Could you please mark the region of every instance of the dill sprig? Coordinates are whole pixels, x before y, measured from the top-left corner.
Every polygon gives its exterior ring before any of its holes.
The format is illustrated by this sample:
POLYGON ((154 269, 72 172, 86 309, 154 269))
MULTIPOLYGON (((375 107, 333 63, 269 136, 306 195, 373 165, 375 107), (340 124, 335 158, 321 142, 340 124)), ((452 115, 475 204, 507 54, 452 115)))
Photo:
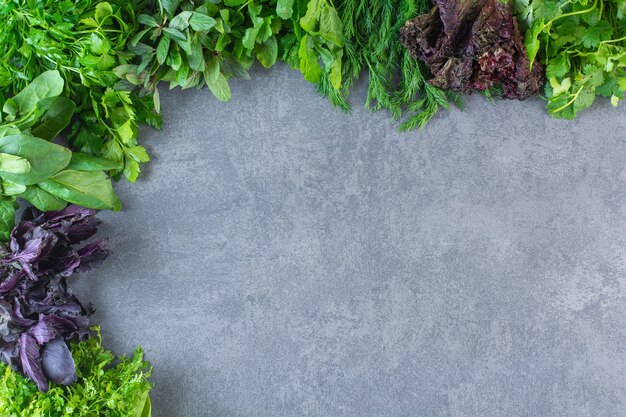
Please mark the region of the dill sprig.
POLYGON ((410 57, 409 53, 402 45, 399 39, 399 33, 405 22, 420 14, 428 12, 432 5, 430 0, 335 0, 334 4, 341 18, 344 27, 345 47, 343 62, 343 89, 335 90, 327 79, 323 77, 318 84, 318 93, 328 97, 333 105, 345 111, 351 111, 348 101, 349 91, 362 72, 366 72, 369 78, 365 107, 372 111, 386 110, 390 112, 394 120, 404 119, 398 129, 404 131, 424 127, 441 108, 448 109, 450 101, 458 105, 460 99, 456 94, 443 91, 425 82, 430 77, 427 68, 420 62, 410 57))

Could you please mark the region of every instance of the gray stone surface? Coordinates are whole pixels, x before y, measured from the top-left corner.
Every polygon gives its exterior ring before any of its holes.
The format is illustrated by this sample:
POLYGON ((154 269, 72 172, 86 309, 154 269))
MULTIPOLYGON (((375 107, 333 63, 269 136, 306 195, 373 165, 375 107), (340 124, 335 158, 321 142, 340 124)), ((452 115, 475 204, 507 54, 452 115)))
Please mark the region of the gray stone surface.
POLYGON ((234 101, 220 104, 206 91, 163 92, 164 130, 142 132, 153 159, 139 183, 117 186, 126 206, 121 214, 103 213, 102 235, 108 235, 114 253, 102 268, 81 276, 75 283, 83 298, 95 303, 107 346, 123 353, 142 343, 154 365, 154 417, 409 416, 626 416, 626 172, 625 107, 597 106, 571 123, 547 118, 541 101, 490 104, 480 96, 470 97, 466 111, 442 114, 422 132, 399 134, 387 114, 370 114, 361 107, 365 94, 364 82, 355 90, 353 116, 333 111, 298 74, 281 66, 273 71, 256 71, 252 81, 234 82, 234 101))

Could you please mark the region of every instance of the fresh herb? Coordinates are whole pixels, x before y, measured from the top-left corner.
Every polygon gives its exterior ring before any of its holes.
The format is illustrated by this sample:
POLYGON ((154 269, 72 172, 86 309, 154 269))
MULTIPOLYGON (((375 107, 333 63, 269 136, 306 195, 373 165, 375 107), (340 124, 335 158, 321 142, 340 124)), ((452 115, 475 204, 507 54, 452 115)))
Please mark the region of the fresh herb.
POLYGON ((545 63, 547 80, 545 91, 548 102, 548 109, 551 116, 572 119, 581 111, 591 106, 597 96, 608 97, 614 107, 623 99, 626 89, 626 3, 622 0, 533 0, 518 0, 518 8, 519 16, 528 28, 525 41, 531 63, 537 61, 545 63))
POLYGON ((38 76, 47 70, 58 70, 65 81, 64 94, 78 106, 68 137, 71 149, 118 162, 120 166, 110 170, 116 177, 122 174, 131 181, 135 181, 140 171, 139 164, 150 160, 144 148, 137 145, 137 123, 145 123, 160 127, 160 118, 152 112, 152 100, 148 97, 143 98, 113 89, 118 80, 112 68, 128 63, 132 57, 126 52, 126 44, 135 33, 137 26, 136 13, 142 11, 142 1, 122 0, 101 1, 97 0, 14 0, 0 2, 0 48, 3 52, 0 61, 0 107, 7 98, 21 90, 38 76))
POLYGON ((431 6, 430 0, 341 0, 335 2, 344 29, 345 51, 342 63, 342 70, 344 87, 340 90, 335 89, 329 77, 323 74, 318 86, 318 91, 322 94, 328 96, 333 104, 347 111, 351 108, 347 101, 351 87, 360 76, 362 71, 366 71, 369 79, 366 107, 373 111, 385 109, 391 112, 395 120, 407 115, 399 130, 407 130, 425 126, 440 108, 448 108, 450 99, 460 106, 458 96, 451 92, 445 92, 427 83, 428 71, 426 67, 412 58, 399 41, 399 33, 405 21, 429 10, 431 6))
POLYGON ((62 211, 42 213, 32 208, 26 210, 21 222, 12 230, 10 242, 0 262, 0 356, 2 360, 34 381, 40 391, 48 391, 48 380, 61 385, 68 385, 76 381, 77 375, 66 341, 87 339, 89 329, 88 311, 67 287, 67 278, 79 269, 85 270, 104 259, 108 254, 103 241, 99 240, 78 248, 74 246, 96 234, 98 222, 94 219, 95 211, 74 206, 70 206, 62 211))
POLYGON ((170 88, 178 87, 189 88, 207 86, 217 99, 227 102, 232 97, 228 80, 233 77, 249 79, 249 69, 256 60, 265 68, 272 67, 279 58, 301 71, 307 81, 318 82, 324 73, 332 82, 333 88, 340 89, 342 82, 341 59, 343 55, 343 40, 340 20, 335 10, 327 0, 259 0, 255 1, 237 0, 225 0, 195 4, 191 2, 159 1, 157 9, 153 15, 142 14, 137 17, 142 26, 130 43, 129 52, 138 56, 135 63, 117 66, 114 71, 122 79, 117 85, 118 90, 137 91, 139 96, 153 95, 155 109, 160 110, 158 83, 162 81, 168 82, 170 88))
POLYGON ((149 392, 152 387, 148 379, 151 373, 150 365, 144 361, 142 348, 137 348, 131 358, 117 357, 103 348, 98 328, 94 328, 98 336, 80 343, 71 343, 69 347, 76 367, 77 380, 73 385, 63 386, 52 383, 48 392, 44 393, 40 392, 34 383, 9 367, 0 363, 0 415, 14 417, 41 417, 45 416, 64 417, 151 417, 151 404, 149 392))
POLYGON ((72 153, 68 148, 49 142, 69 124, 76 109, 74 102, 60 95, 64 89, 64 82, 57 70, 45 72, 36 78, 17 94, 4 102, 3 110, 4 116, 0 112, 0 240, 6 240, 13 224, 16 197, 24 199, 42 211, 59 210, 65 207, 68 202, 90 208, 120 210, 121 202, 113 190, 110 178, 105 174, 104 170, 114 170, 120 167, 121 162, 79 153, 72 153))
POLYGON ((415 59, 420 59, 428 65, 433 76, 428 83, 443 89, 449 89, 460 92, 485 91, 491 93, 495 87, 501 90, 503 99, 524 99, 537 94, 543 83, 543 72, 540 64, 531 69, 523 44, 523 38, 518 26, 513 3, 507 0, 436 0, 434 8, 429 12, 407 22, 402 31, 401 36, 402 41, 415 59))

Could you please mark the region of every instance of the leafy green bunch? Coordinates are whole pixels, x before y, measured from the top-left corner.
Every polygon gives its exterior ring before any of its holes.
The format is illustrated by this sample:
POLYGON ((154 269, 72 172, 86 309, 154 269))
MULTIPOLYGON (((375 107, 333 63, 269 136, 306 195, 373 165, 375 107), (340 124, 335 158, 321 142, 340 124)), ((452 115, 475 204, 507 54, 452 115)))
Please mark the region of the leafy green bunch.
POLYGON ((137 145, 137 123, 146 123, 159 127, 161 122, 159 116, 154 113, 151 100, 113 89, 119 79, 112 69, 128 62, 133 57, 127 51, 126 45, 135 33, 138 25, 136 16, 143 8, 143 2, 132 0, 12 0, 0 2, 0 52, 0 107, 8 97, 22 89, 37 76, 47 70, 58 70, 65 80, 64 95, 74 101, 77 107, 68 137, 71 149, 120 162, 120 166, 111 171, 117 177, 123 174, 130 181, 136 180, 140 170, 139 164, 148 161, 148 156, 143 147, 137 145))
POLYGON ((459 96, 452 92, 446 92, 427 83, 430 76, 428 69, 424 64, 412 58, 400 41, 400 31, 406 21, 432 10, 432 0, 336 0, 336 5, 343 24, 345 41, 345 53, 343 59, 343 69, 344 87, 340 90, 329 88, 330 84, 322 81, 318 86, 318 91, 322 94, 328 96, 333 104, 347 111, 350 107, 347 101, 351 87, 363 70, 367 72, 369 80, 366 107, 373 111, 384 110, 390 111, 395 120, 405 116, 399 130, 408 130, 425 126, 428 122, 441 108, 448 109, 450 100, 461 106, 459 96))
POLYGON ((0 362, 0 415, 10 417, 41 417, 46 416, 61 417, 148 417, 152 414, 149 392, 152 387, 148 381, 151 371, 149 364, 143 360, 143 350, 137 347, 132 358, 118 357, 103 348, 99 331, 96 327, 97 335, 84 342, 71 344, 70 349, 76 365, 78 379, 75 384, 68 386, 60 386, 53 383, 47 393, 40 392, 32 381, 0 362))
POLYGON ((74 102, 60 95, 64 89, 64 82, 57 70, 50 70, 37 77, 16 95, 6 100, 0 113, 0 240, 7 240, 14 223, 16 203, 16 198, 22 198, 42 211, 61 210, 69 203, 95 209, 121 209, 121 202, 113 190, 111 180, 104 171, 118 170, 122 162, 72 151, 66 147, 50 142, 69 124, 76 109, 74 102))
POLYGON ((121 80, 117 88, 127 91, 138 91, 138 96, 145 97, 153 93, 154 107, 160 109, 158 83, 166 80, 171 88, 177 87, 187 88, 207 86, 217 99, 224 101, 231 100, 231 91, 228 80, 233 77, 249 79, 249 69, 256 60, 265 68, 272 67, 278 59, 283 59, 294 68, 300 69, 307 80, 317 83, 324 74, 330 79, 334 88, 339 89, 342 83, 341 61, 343 54, 343 40, 341 22, 330 0, 230 0, 204 2, 161 0, 155 13, 151 15, 143 14, 137 17, 142 26, 130 43, 128 51, 138 57, 133 64, 120 65, 115 70, 121 80))
POLYGON ((609 97, 614 107, 622 100, 626 91, 626 0, 518 0, 518 9, 521 20, 528 26, 525 42, 530 61, 537 59, 546 64, 546 73, 548 81, 545 91, 548 102, 547 106, 551 116, 572 119, 579 112, 591 106, 597 96, 609 97))

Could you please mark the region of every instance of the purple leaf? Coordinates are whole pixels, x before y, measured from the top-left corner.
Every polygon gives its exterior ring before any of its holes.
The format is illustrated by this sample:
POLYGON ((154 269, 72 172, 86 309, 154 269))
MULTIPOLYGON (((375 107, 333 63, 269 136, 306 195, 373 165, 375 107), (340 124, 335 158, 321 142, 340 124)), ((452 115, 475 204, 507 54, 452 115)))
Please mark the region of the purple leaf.
POLYGON ((50 380, 59 385, 69 385, 77 381, 77 376, 75 363, 67 345, 63 338, 59 337, 46 344, 42 352, 42 367, 45 374, 50 380))
POLYGON ((41 366, 40 348, 35 339, 27 334, 23 333, 20 337, 20 358, 22 365, 23 373, 35 382, 39 390, 43 392, 48 392, 48 385, 41 366))
POLYGON ((56 337, 60 334, 70 334, 79 328, 72 322, 72 320, 55 315, 41 315, 38 323, 29 329, 30 335, 35 338, 39 345, 43 345, 56 337))
POLYGON ((401 30, 401 41, 410 52, 411 56, 424 62, 434 77, 428 82, 437 87, 461 92, 482 91, 498 87, 502 89, 502 97, 509 99, 525 99, 538 93, 544 81, 543 70, 539 64, 534 65, 532 71, 526 54, 522 33, 519 29, 512 0, 435 0, 431 11, 407 22, 401 30))
POLYGON ((66 384, 74 381, 76 372, 66 341, 83 341, 89 336, 89 315, 94 309, 84 307, 67 286, 67 278, 79 269, 87 269, 103 260, 109 253, 101 239, 80 247, 74 247, 75 244, 91 237, 96 233, 98 222, 94 219, 95 211, 73 206, 69 206, 62 211, 42 213, 33 208, 25 210, 22 221, 12 231, 8 251, 0 260, 0 359, 32 379, 43 392, 47 390, 47 377, 58 383, 66 384), (45 363, 45 373, 42 369, 42 359, 45 363))

